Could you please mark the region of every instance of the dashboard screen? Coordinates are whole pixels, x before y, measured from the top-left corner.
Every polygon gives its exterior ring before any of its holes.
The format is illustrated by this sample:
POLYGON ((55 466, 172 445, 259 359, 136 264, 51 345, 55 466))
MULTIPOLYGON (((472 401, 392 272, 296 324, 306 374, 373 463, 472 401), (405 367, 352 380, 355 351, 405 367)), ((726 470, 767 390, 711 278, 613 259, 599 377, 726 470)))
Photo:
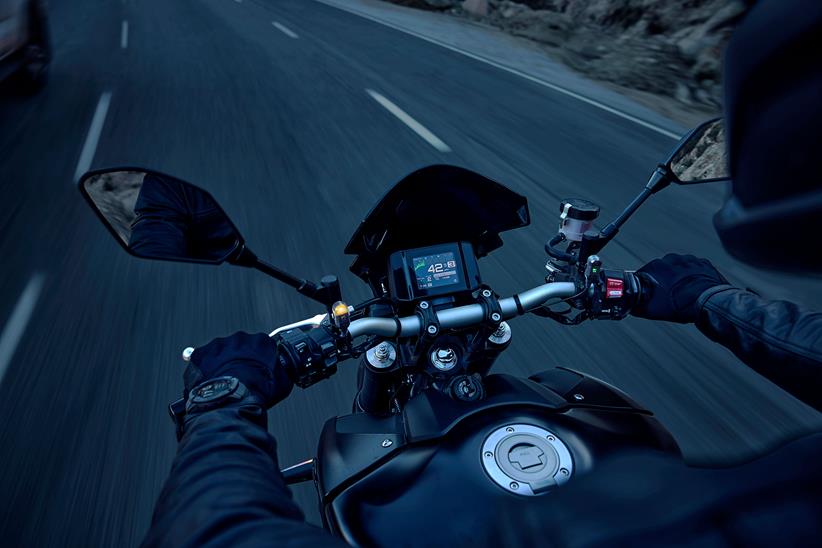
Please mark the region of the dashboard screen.
POLYGON ((418 257, 414 257, 412 261, 414 273, 418 290, 442 287, 457 284, 463 282, 457 259, 454 252, 445 252, 437 254, 418 257))
POLYGON ((470 242, 453 242, 397 251, 388 256, 388 286, 392 300, 409 302, 441 295, 457 295, 477 289, 481 285, 476 256, 470 242))

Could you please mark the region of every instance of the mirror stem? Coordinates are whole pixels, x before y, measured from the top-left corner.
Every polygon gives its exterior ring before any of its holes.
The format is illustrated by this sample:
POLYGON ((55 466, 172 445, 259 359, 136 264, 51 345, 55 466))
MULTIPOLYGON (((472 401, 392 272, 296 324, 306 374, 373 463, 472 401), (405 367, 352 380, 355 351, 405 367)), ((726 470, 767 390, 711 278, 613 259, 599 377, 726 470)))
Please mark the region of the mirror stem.
POLYGON ((583 268, 589 256, 600 252, 617 234, 622 226, 650 196, 668 186, 674 180, 670 171, 665 165, 660 164, 656 168, 642 192, 634 198, 618 217, 606 226, 596 235, 584 234, 577 260, 579 268, 583 268))
POLYGON ((280 269, 264 261, 258 259, 252 267, 296 289, 301 294, 325 304, 324 301, 317 297, 317 286, 313 283, 307 280, 295 277, 280 269))
POLYGON ((663 165, 658 165, 642 192, 626 207, 620 215, 600 231, 600 237, 604 239, 606 243, 612 239, 618 232, 620 228, 650 196, 668 186, 672 181, 671 175, 667 167, 663 165))
POLYGON ((236 257, 229 261, 233 264, 253 268, 278 280, 296 289, 299 293, 316 301, 322 304, 327 304, 325 296, 314 283, 307 280, 296 277, 260 259, 252 252, 248 248, 243 247, 236 257))

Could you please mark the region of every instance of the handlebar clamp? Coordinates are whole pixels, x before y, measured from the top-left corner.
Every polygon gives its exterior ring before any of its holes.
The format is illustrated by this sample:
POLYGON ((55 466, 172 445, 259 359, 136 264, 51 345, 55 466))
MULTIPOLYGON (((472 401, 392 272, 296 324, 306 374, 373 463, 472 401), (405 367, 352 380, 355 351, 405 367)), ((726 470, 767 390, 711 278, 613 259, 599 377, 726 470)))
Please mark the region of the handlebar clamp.
POLYGON ((440 334, 441 328, 440 323, 436 313, 434 310, 432 305, 427 301, 421 301, 416 308, 416 313, 420 319, 422 328, 421 335, 422 339, 432 339, 440 334))
POLYGON ((478 303, 482 306, 484 313, 484 317, 483 324, 495 331, 499 326, 502 321, 502 309, 497 295, 487 286, 482 286, 479 291, 476 298, 478 303))

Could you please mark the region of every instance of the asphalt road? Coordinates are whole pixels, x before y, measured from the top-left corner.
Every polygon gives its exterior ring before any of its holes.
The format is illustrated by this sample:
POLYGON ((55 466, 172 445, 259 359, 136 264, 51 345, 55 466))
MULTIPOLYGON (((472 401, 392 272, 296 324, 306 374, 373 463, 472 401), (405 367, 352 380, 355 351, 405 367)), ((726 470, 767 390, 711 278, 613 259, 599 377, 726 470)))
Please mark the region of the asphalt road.
MULTIPOLYGON (((261 331, 317 313, 315 305, 258 273, 239 269, 142 262, 122 252, 81 200, 73 180, 78 163, 144 165, 179 176, 209 189, 227 209, 257 254, 304 277, 338 273, 350 302, 367 296, 365 288, 349 274, 342 248, 360 219, 383 192, 410 170, 432 163, 451 163, 477 170, 528 196, 534 221, 531 227, 505 236, 506 246, 481 263, 484 279, 505 295, 537 284, 543 276, 543 242, 554 232, 559 198, 578 195, 600 203, 604 219, 614 215, 641 188, 654 164, 674 145, 670 138, 533 82, 357 16, 309 0, 50 1, 56 56, 49 88, 31 99, 0 88, 0 334, 13 352, 0 379, 0 538, 6 546, 130 546, 140 542, 176 446, 165 406, 181 392, 181 348, 238 330, 261 331), (366 92, 372 89, 410 115, 448 147, 433 146, 366 92), (101 131, 91 160, 82 153, 96 111, 101 131)), ((567 328, 530 317, 514 324, 515 340, 497 370, 523 374, 565 364, 615 383, 655 412, 673 432, 691 464, 723 464, 753 457, 783 440, 822 427, 820 416, 757 376, 690 326, 662 325, 636 319, 567 328)), ((822 306, 818 282, 751 271, 724 254, 709 224, 724 187, 671 188, 645 205, 603 256, 615 268, 633 268, 668 251, 692 252, 711 258, 735 282, 774 296, 822 306)), ((354 363, 332 379, 293 396, 270 413, 270 430, 278 437, 282 465, 311 457, 324 420, 351 408, 354 363)), ((317 519, 310 485, 297 486, 294 494, 312 521, 317 519)))

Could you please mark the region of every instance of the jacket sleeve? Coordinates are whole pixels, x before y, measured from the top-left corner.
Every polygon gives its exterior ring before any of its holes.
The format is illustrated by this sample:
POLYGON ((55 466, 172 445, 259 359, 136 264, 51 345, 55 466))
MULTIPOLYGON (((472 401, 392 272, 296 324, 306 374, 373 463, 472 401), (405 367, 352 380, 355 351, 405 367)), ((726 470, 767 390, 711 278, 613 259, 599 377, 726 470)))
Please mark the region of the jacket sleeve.
POLYGON ((239 402, 235 404, 189 417, 171 471, 156 505, 150 529, 142 546, 194 547, 207 546, 281 546, 302 545, 321 546, 342 544, 323 530, 305 523, 302 513, 295 504, 280 472, 276 456, 276 442, 266 429, 266 412, 257 405, 239 402))
POLYGON ((810 311, 790 302, 766 300, 751 292, 729 286, 718 286, 707 291, 700 296, 701 311, 697 326, 706 336, 728 348, 748 366, 817 410, 822 410, 822 313, 810 311))

